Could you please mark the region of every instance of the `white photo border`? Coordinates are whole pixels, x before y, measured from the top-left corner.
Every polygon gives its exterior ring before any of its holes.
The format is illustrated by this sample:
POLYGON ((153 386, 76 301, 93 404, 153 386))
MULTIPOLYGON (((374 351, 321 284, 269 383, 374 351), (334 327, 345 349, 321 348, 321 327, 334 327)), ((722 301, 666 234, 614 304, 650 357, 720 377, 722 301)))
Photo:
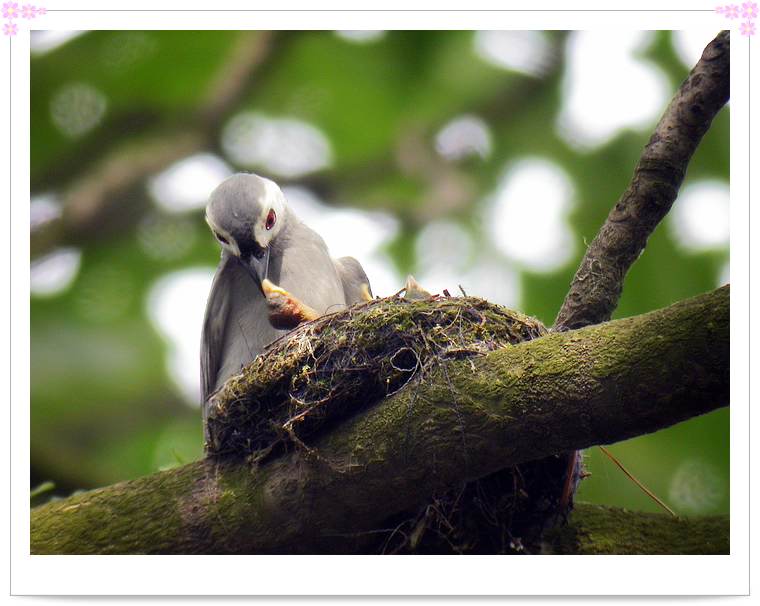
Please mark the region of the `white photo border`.
MULTIPOLYGON (((9 346, 4 349, 3 379, 9 387, 9 496, 1 501, 9 522, 11 595, 452 595, 745 595, 749 593, 750 497, 750 339, 759 335, 750 318, 751 256, 758 253, 750 250, 750 144, 758 128, 750 123, 750 94, 758 99, 751 76, 758 41, 732 33, 731 123, 731 477, 731 556, 538 556, 532 557, 480 556, 30 556, 29 551, 29 232, 28 213, 30 162, 29 119, 29 31, 20 28, 15 37, 0 40, 1 63, 7 71, 8 93, 0 93, 0 107, 8 134, 1 164, 9 195, 7 236, 9 297, 1 297, 9 346)), ((145 9, 87 0, 46 1, 47 12, 33 26, 42 29, 297 29, 621 29, 701 29, 718 31, 730 25, 714 11, 715 5, 667 0, 665 8, 610 8, 610 2, 586 2, 576 10, 560 2, 533 1, 529 10, 505 6, 506 2, 480 2, 460 11, 456 2, 438 2, 436 11, 410 10, 408 2, 385 2, 382 11, 357 10, 356 2, 336 1, 327 9, 309 11, 309 2, 278 2, 278 10, 252 10, 250 2, 225 1, 225 10, 212 10, 199 1, 157 2, 145 9)))

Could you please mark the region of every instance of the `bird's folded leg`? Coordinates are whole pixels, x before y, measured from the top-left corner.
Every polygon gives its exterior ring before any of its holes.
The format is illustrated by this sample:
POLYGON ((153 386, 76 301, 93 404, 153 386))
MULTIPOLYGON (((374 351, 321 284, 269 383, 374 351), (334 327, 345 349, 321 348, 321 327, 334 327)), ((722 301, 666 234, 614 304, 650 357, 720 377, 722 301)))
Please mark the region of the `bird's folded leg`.
POLYGON ((286 330, 292 329, 304 322, 316 319, 320 316, 316 311, 298 299, 293 295, 266 279, 262 281, 262 289, 266 297, 269 308, 269 321, 274 328, 286 330))

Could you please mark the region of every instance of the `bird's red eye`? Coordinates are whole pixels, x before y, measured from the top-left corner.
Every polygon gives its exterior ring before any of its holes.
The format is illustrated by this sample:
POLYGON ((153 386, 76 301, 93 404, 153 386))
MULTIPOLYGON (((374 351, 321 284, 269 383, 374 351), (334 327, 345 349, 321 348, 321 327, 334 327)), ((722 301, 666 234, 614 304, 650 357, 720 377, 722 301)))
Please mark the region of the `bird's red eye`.
POLYGON ((276 214, 274 210, 272 209, 271 208, 267 216, 265 225, 266 229, 267 230, 271 230, 275 224, 276 220, 276 214))

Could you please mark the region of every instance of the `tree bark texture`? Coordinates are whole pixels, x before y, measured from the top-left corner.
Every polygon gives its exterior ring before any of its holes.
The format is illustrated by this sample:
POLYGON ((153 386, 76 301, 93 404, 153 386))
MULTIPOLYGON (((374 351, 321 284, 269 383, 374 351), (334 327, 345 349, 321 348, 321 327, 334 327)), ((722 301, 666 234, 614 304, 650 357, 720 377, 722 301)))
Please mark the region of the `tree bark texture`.
POLYGON ((449 361, 417 382, 322 434, 307 445, 253 467, 242 461, 202 461, 33 508, 31 516, 31 553, 304 553, 345 552, 352 539, 373 531, 388 515, 425 502, 436 493, 520 463, 565 451, 618 441, 665 427, 729 404, 729 290, 728 286, 644 315, 563 333, 556 333, 467 360, 449 361))
POLYGON ((691 157, 715 116, 730 98, 730 33, 723 30, 705 49, 701 58, 677 92, 659 122, 640 158, 629 186, 611 211, 604 224, 588 248, 555 321, 554 329, 559 331, 578 328, 609 320, 619 301, 626 273, 645 248, 648 237, 668 212, 676 198, 691 157))
POLYGON ((728 516, 712 516, 693 519, 674 518, 666 514, 633 512, 617 508, 578 503, 569 524, 550 531, 545 537, 543 553, 589 555, 730 555, 728 516))

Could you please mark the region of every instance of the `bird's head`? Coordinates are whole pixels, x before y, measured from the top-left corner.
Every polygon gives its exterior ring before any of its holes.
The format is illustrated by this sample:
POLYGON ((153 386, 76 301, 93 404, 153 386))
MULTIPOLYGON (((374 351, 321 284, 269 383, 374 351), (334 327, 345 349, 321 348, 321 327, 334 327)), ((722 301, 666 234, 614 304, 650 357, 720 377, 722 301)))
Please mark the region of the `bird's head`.
POLYGON ((286 216, 285 198, 279 187, 272 181, 253 174, 241 174, 233 175, 222 182, 211 194, 206 209, 206 220, 212 232, 224 250, 236 257, 245 265, 259 285, 267 276, 271 244, 281 230, 286 216))

